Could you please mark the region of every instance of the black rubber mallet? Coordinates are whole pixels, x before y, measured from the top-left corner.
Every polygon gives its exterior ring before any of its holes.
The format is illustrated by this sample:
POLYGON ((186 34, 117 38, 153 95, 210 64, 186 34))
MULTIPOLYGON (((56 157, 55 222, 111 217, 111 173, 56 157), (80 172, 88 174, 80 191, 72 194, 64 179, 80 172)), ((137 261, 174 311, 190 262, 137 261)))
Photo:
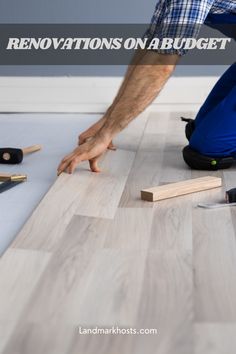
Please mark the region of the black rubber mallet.
POLYGON ((0 148, 0 164, 17 164, 21 163, 25 155, 38 151, 42 149, 41 145, 35 145, 21 149, 17 148, 0 148))

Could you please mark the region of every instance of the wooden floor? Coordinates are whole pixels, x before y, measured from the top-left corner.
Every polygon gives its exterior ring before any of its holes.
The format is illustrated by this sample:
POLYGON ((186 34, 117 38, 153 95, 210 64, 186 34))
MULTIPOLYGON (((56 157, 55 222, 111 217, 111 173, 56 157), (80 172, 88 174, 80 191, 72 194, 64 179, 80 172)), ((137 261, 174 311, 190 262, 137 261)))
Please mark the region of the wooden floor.
POLYGON ((234 354, 236 345, 236 208, 225 208, 214 210, 206 210, 195 207, 200 202, 214 202, 222 200, 225 189, 235 187, 236 169, 211 174, 223 177, 223 188, 167 200, 154 204, 140 200, 140 189, 206 175, 210 173, 192 171, 186 167, 182 159, 181 150, 186 143, 183 124, 178 120, 181 114, 194 117, 194 112, 163 113, 155 112, 143 115, 115 140, 119 150, 107 152, 101 164, 104 173, 94 175, 88 171, 86 164, 81 165, 77 172, 71 176, 62 173, 0 261, 0 354, 7 354, 215 354, 234 354), (115 325, 122 329, 157 329, 157 334, 141 335, 87 335, 78 333, 80 328, 110 328, 115 325))

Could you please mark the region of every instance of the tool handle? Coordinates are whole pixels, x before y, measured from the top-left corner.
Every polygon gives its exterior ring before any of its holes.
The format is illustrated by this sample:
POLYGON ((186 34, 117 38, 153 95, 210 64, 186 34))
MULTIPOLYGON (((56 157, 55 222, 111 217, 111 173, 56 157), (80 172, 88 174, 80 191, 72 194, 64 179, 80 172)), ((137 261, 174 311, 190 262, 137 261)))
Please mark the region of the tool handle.
POLYGON ((189 118, 181 117, 181 121, 189 123, 191 121, 193 121, 193 119, 189 118))
POLYGON ((42 149, 42 146, 40 145, 32 145, 34 146, 27 147, 22 149, 23 155, 29 154, 40 150, 42 149))
POLYGON ((12 175, 13 174, 1 173, 0 174, 0 181, 5 181, 10 179, 12 175))

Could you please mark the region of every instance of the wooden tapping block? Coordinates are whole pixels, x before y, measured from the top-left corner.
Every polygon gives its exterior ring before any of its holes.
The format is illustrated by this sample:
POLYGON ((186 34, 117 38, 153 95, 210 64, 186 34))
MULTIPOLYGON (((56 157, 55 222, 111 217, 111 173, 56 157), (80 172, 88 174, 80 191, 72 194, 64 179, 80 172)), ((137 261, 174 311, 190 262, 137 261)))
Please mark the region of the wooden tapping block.
POLYGON ((163 185, 142 190, 141 193, 141 199, 152 202, 161 200, 175 197, 188 194, 202 191, 215 188, 222 186, 222 179, 217 177, 208 176, 206 177, 196 178, 194 179, 163 185))

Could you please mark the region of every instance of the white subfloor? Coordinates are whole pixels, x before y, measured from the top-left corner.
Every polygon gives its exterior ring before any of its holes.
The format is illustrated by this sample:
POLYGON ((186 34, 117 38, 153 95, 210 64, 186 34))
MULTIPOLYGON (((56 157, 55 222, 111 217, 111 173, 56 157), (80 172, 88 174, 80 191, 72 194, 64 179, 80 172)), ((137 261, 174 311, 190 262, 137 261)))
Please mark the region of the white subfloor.
POLYGON ((81 114, 0 114, 0 147, 15 147, 19 148, 36 144, 43 144, 43 150, 39 152, 26 157, 20 165, 0 165, 0 172, 19 173, 26 173, 28 176, 28 182, 17 186, 6 192, 0 194, 0 255, 8 247, 34 209, 53 183, 56 178, 56 168, 62 157, 73 149, 77 141, 77 135, 98 119, 99 115, 81 114))

